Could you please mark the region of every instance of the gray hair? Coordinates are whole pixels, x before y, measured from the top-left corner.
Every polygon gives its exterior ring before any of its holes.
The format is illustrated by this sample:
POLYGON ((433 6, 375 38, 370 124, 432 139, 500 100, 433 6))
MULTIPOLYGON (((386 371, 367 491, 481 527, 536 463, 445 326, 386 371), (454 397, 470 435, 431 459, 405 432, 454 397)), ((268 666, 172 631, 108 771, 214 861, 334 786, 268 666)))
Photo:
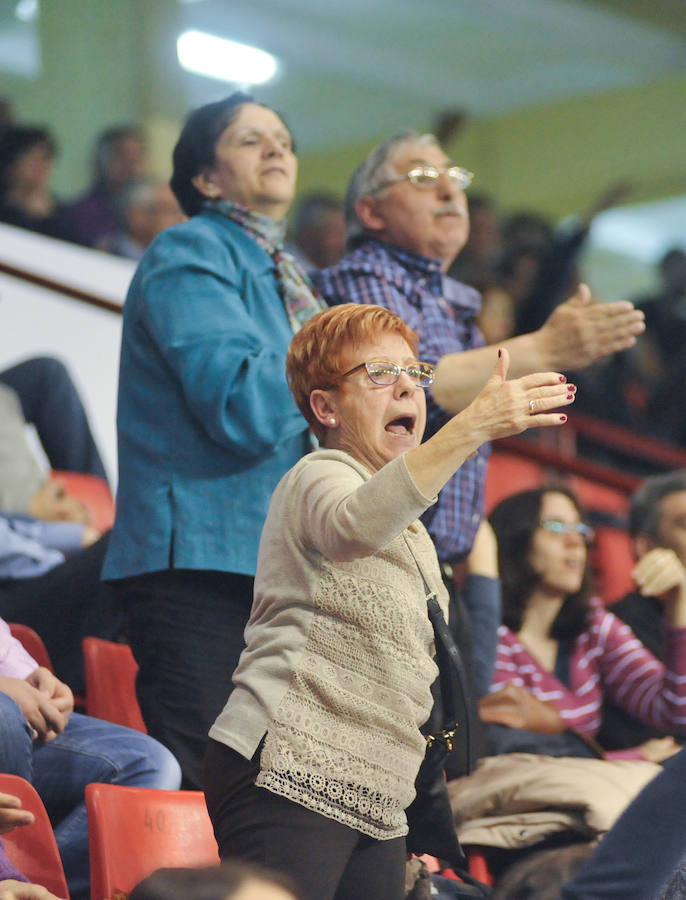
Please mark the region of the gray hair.
POLYGON ((115 213, 121 227, 126 229, 128 211, 133 208, 142 208, 149 212, 153 209, 155 201, 155 192, 157 187, 166 184, 163 180, 152 177, 144 177, 126 185, 119 193, 115 205, 115 213))
POLYGON ((431 134, 422 134, 416 130, 408 129, 393 135, 372 150, 354 172, 347 189, 344 208, 346 223, 346 245, 349 250, 365 237, 365 229, 357 214, 355 207, 361 197, 376 193, 385 182, 396 177, 397 173, 392 164, 393 159, 406 143, 439 146, 438 140, 431 134))
POLYGON ((686 491, 686 468, 647 478, 634 493, 631 499, 629 518, 629 533, 634 537, 640 534, 645 534, 659 542, 660 508, 661 501, 670 494, 686 491))

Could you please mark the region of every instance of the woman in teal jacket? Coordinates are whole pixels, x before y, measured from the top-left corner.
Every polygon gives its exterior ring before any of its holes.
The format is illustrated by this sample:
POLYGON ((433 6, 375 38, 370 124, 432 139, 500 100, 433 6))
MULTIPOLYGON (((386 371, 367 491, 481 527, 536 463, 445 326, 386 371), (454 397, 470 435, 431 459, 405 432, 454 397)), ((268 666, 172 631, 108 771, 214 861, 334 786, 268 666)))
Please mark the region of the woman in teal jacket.
POLYGON ((119 477, 116 518, 102 577, 117 581, 130 612, 131 643, 140 668, 136 688, 148 731, 174 751, 183 769, 185 787, 200 788, 200 769, 208 728, 225 702, 243 643, 243 632, 250 610, 258 544, 271 493, 282 475, 309 449, 308 427, 293 402, 285 380, 285 357, 290 338, 304 321, 323 307, 292 258, 282 250, 286 213, 294 195, 297 165, 288 128, 275 112, 240 93, 192 112, 175 148, 172 187, 189 220, 160 234, 145 253, 132 282, 124 308, 118 407, 119 477))

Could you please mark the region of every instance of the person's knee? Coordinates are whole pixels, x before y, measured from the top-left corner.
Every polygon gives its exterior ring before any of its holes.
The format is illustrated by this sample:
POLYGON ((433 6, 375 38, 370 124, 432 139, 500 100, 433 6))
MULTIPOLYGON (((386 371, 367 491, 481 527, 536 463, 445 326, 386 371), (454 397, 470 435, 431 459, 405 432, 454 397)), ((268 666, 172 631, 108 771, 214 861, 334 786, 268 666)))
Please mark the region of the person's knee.
POLYGON ((36 372, 40 374, 41 379, 46 380, 51 383, 66 381, 71 384, 71 377, 66 366, 62 361, 55 357, 47 356, 36 357, 28 362, 34 366, 36 372))
POLYGON ((32 769, 31 761, 33 744, 30 727, 22 711, 16 702, 6 694, 0 693, 0 771, 5 773, 18 775, 31 781, 32 769))
POLYGON ((147 752, 152 759, 156 772, 154 776, 156 783, 149 785, 160 789, 175 790, 180 788, 182 777, 181 768, 176 758, 171 751, 153 738, 148 737, 147 752))
POLYGON ((74 713, 71 717, 67 728, 58 739, 61 749, 78 754, 83 762, 82 768, 87 781, 99 781, 107 783, 165 789, 178 789, 181 781, 180 767, 172 754, 155 740, 142 732, 109 722, 74 713))
POLYGON ((125 751, 118 757, 121 765, 117 776, 114 780, 118 783, 158 789, 173 790, 179 789, 182 777, 180 766, 172 752, 158 741, 146 734, 130 729, 122 729, 126 744, 125 751))

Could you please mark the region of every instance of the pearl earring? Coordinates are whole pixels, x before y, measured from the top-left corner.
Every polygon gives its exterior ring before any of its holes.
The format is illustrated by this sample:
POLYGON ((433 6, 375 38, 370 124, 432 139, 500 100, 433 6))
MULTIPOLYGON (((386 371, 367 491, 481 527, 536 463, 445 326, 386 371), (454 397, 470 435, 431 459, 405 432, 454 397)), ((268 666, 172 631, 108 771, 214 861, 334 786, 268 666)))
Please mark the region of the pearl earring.
POLYGON ((329 421, 332 426, 336 424, 336 419, 332 417, 329 421))

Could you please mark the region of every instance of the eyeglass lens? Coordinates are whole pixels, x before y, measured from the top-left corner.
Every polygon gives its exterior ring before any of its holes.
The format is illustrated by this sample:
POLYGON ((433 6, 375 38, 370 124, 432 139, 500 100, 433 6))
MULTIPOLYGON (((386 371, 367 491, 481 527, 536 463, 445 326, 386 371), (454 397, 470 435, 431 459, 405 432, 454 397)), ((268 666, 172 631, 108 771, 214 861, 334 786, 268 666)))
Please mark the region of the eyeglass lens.
POLYGON ((430 186, 436 183, 441 173, 445 172, 452 181, 462 188, 468 187, 473 178, 473 174, 458 166, 452 166, 446 169, 439 169, 433 166, 420 166, 408 172, 407 176, 412 183, 419 186, 430 186))
POLYGON ((421 363, 412 364, 404 368, 389 362, 374 361, 365 363, 369 378, 375 383, 381 385, 395 384, 403 370, 414 383, 420 386, 428 386, 433 380, 433 370, 431 366, 421 363))
POLYGON ((541 527, 550 532, 559 534, 576 533, 584 537, 587 541, 591 541, 594 535, 594 531, 592 527, 584 523, 569 523, 558 520, 549 519, 540 521, 541 527))

